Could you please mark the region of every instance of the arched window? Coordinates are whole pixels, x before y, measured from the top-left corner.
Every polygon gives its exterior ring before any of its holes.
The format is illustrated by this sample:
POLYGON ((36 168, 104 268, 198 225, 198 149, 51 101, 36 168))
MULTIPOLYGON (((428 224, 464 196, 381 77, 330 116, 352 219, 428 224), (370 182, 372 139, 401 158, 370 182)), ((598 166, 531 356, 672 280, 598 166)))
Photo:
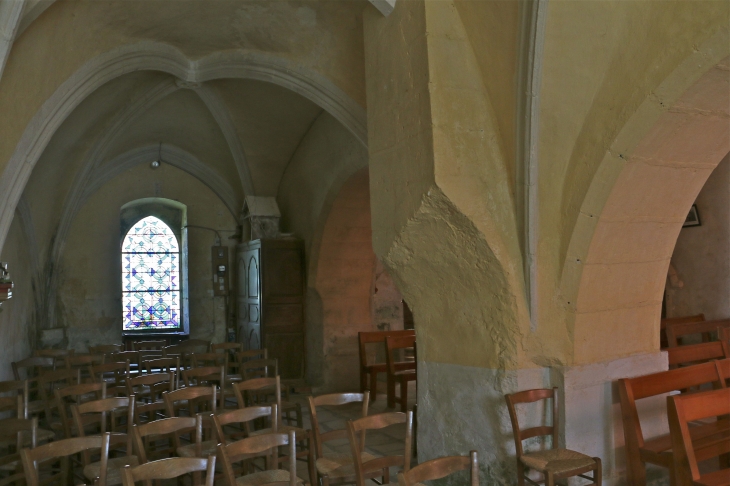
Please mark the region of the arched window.
POLYGON ((144 330, 174 330, 180 328, 180 253, 178 241, 172 230, 161 220, 153 216, 147 216, 133 225, 124 238, 122 246, 123 331, 144 330))

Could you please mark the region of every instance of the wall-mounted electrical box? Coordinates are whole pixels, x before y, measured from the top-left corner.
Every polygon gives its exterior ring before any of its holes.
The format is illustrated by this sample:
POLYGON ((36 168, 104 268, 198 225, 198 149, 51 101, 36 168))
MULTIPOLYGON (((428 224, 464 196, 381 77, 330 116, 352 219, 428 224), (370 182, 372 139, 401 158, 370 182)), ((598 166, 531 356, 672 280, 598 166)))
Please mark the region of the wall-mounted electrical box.
POLYGON ((213 284, 214 296, 227 296, 229 289, 230 271, 229 264, 228 247, 224 246, 212 246, 212 262, 213 284))

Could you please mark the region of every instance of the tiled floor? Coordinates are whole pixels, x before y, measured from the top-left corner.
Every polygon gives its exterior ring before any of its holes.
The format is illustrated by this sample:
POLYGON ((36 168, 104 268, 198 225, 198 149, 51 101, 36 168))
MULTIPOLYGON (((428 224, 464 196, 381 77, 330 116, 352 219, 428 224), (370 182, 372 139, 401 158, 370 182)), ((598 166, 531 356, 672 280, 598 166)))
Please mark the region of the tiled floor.
MULTIPOLYGON (((375 455, 403 454, 405 445, 405 424, 397 424, 378 431, 369 431, 366 435, 365 450, 375 455)), ((346 421, 361 417, 362 404, 356 403, 335 407, 318 407, 317 415, 320 426, 322 432, 346 428, 346 421)), ((369 405, 368 415, 372 415, 385 412, 399 411, 399 407, 395 409, 387 407, 385 389, 381 394, 380 389, 376 400, 369 405)), ((323 447, 323 453, 351 453, 348 439, 327 442, 323 447)), ((311 429, 308 399, 306 395, 292 395, 291 400, 302 404, 304 428, 311 429)), ((409 397, 414 397, 409 400, 408 408, 412 409, 415 402, 416 393, 414 381, 409 386, 409 397)), ((306 477, 306 464, 302 463, 299 468, 298 475, 306 477)), ((391 473, 391 482, 396 483, 397 468, 392 468, 391 473)))

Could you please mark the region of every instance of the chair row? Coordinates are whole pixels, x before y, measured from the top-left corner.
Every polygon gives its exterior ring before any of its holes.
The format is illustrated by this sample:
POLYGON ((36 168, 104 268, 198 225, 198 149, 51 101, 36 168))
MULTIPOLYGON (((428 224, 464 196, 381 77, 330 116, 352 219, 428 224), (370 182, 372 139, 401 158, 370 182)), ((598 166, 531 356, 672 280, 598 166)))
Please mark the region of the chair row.
POLYGON ((360 371, 360 393, 369 390, 372 401, 377 398, 377 378, 379 373, 387 373, 387 401, 388 407, 395 407, 398 402, 402 412, 406 412, 408 399, 408 382, 417 380, 416 367, 416 350, 415 331, 411 330, 396 331, 358 332, 360 371), (385 354, 378 362, 378 348, 385 354), (396 396, 396 384, 400 390, 400 396, 396 396), (399 361, 396 355, 399 352, 403 355, 399 361), (374 355, 368 351, 375 351, 374 355), (377 349, 368 349, 373 347, 377 349))

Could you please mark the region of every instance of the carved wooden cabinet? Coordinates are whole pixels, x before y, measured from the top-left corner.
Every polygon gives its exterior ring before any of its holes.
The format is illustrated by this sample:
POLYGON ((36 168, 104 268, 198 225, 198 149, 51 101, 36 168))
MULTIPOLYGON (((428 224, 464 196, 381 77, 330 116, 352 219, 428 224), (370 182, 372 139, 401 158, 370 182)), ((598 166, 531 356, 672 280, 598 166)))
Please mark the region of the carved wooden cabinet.
POLYGON ((244 343, 244 349, 258 349, 264 347, 268 349, 269 357, 278 359, 280 375, 286 379, 302 378, 304 374, 304 258, 302 241, 294 239, 258 239, 237 246, 238 286, 237 284, 238 326, 239 339, 244 343))

